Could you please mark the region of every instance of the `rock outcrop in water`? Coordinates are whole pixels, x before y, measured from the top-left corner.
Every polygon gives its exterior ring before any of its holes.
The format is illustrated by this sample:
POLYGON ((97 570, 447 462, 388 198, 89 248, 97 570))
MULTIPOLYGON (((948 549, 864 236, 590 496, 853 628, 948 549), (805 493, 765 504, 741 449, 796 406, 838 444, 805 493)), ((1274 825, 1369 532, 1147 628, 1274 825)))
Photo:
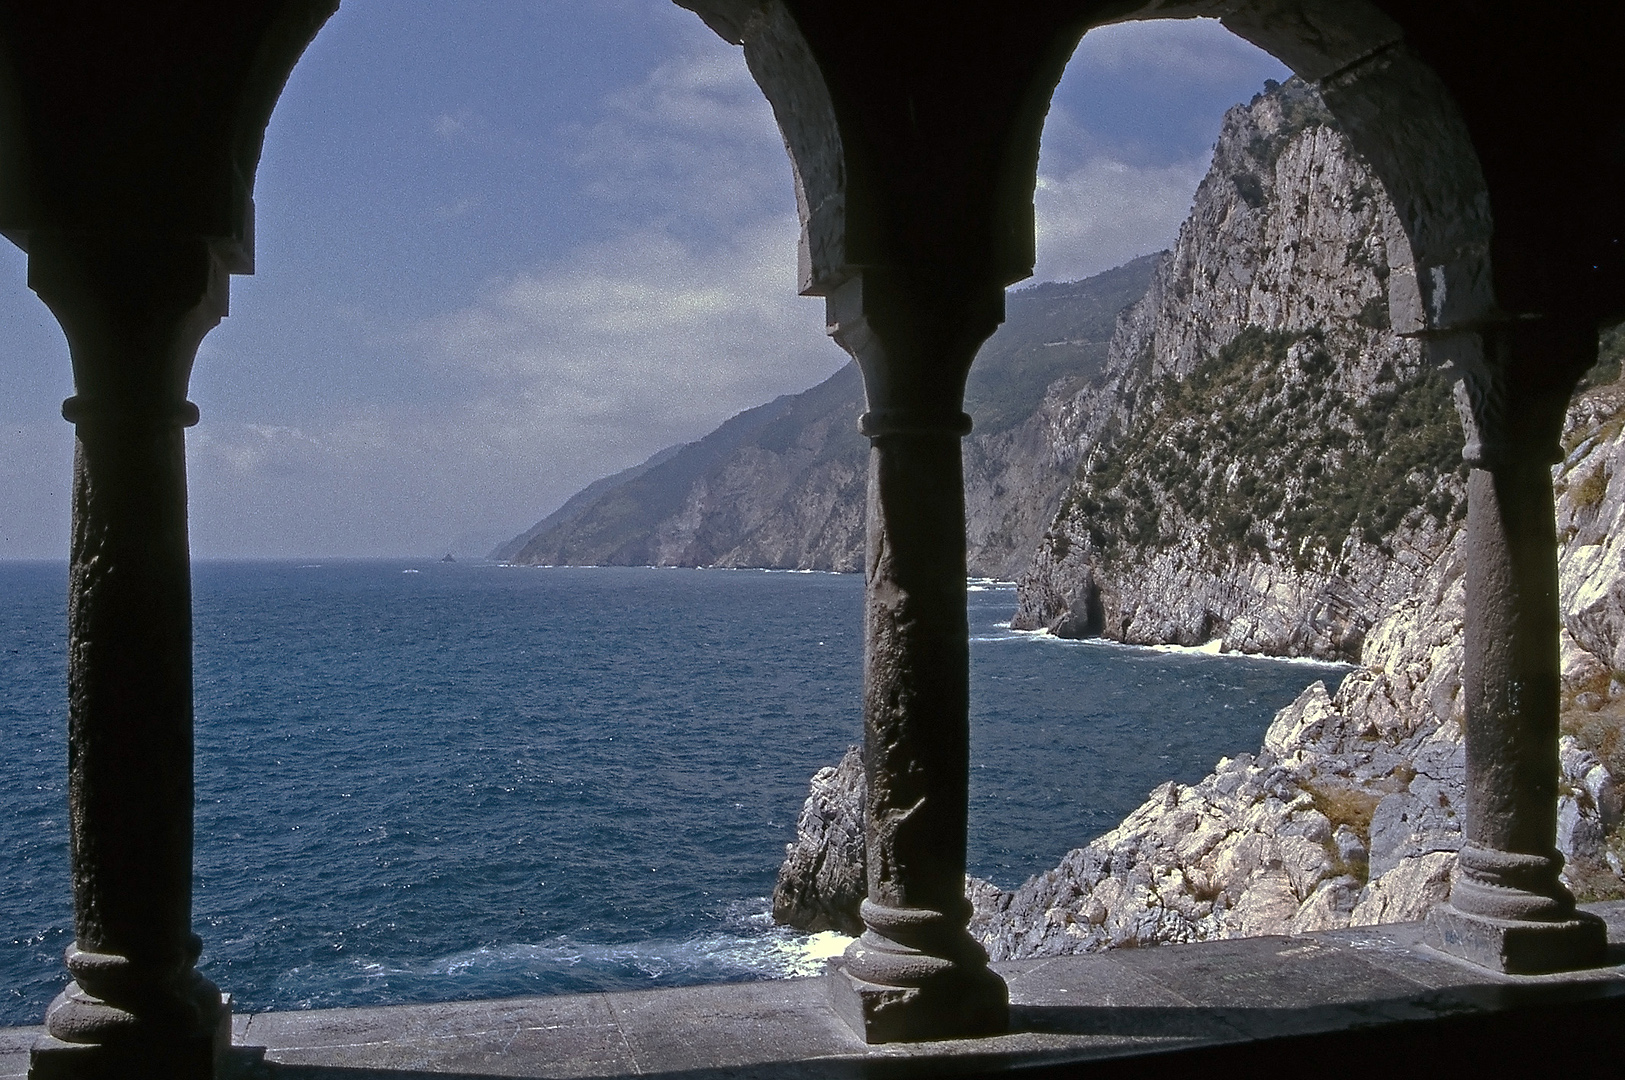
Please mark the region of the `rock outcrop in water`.
MULTIPOLYGON (((1394 605, 1366 636, 1361 663, 1332 694, 1318 681, 1275 717, 1258 752, 1223 760, 1200 783, 1162 785, 1115 829, 1066 855, 1058 866, 1007 892, 983 880, 969 879, 973 931, 995 959, 1065 954, 1121 947, 1415 920, 1446 894, 1462 837, 1460 816, 1465 790, 1460 688, 1465 565, 1459 529, 1409 597, 1394 605)), ((1625 429, 1625 382, 1589 389, 1570 410, 1566 461, 1553 469, 1558 511, 1564 695, 1558 846, 1567 861, 1564 877, 1583 900, 1625 896, 1625 681, 1618 676, 1625 636, 1625 429)), ((829 858, 793 845, 780 884, 796 865, 816 864, 830 876, 829 858)), ((1617 365, 1625 334, 1617 331, 1604 337, 1604 355, 1617 365)), ((821 791, 815 788, 802 819, 819 820, 821 791)), ((842 800, 861 806, 861 794, 847 786, 842 800)), ((797 845, 814 841, 814 832, 802 831, 797 845)))
MULTIPOLYGON (((1464 559, 1458 534, 1413 595, 1391 609, 1367 638, 1363 662, 1330 697, 1318 682, 1275 718, 1257 755, 1227 759, 1196 785, 1165 784, 1116 829, 1065 856, 1060 865, 1008 893, 973 881, 974 930, 996 959, 1242 935, 1296 932, 1417 919, 1447 893, 1461 836, 1460 810, 1465 791, 1460 688, 1464 559)), ((1625 545, 1618 540, 1625 509, 1625 386, 1617 383, 1582 395, 1570 412, 1567 459, 1554 469, 1560 541, 1564 702, 1557 843, 1566 860, 1565 879, 1582 898, 1612 898, 1625 893, 1625 687, 1615 675, 1625 632, 1625 545)), ((1617 332, 1604 351, 1619 350, 1617 332)))
POLYGON ((774 921, 811 932, 833 929, 854 937, 864 930, 858 908, 867 891, 865 847, 865 778, 861 747, 851 747, 837 766, 819 770, 812 779, 811 791, 798 820, 796 840, 788 846, 786 858, 779 871, 772 899, 774 921))

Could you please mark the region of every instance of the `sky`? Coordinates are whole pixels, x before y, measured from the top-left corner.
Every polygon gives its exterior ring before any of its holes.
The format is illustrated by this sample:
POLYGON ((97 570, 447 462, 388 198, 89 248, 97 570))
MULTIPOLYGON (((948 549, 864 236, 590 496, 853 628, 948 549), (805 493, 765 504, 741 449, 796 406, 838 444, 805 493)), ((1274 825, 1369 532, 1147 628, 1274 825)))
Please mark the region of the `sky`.
MULTIPOLYGON (((825 335, 822 301, 795 294, 797 229, 790 169, 769 108, 747 73, 741 53, 667 0, 346 0, 296 67, 268 127, 256 188, 256 275, 232 278, 230 316, 203 341, 190 387, 204 419, 187 433, 192 553, 202 559, 477 556, 540 519, 586 483, 705 433, 739 410, 815 385, 847 360, 825 335)), ((1290 73, 1277 61, 1205 19, 1108 26, 1087 34, 1066 70, 1044 130, 1037 194, 1038 262, 1033 281, 1074 280, 1170 245, 1206 168, 1224 110, 1290 73)), ((66 558, 73 435, 59 408, 73 388, 65 340, 48 310, 26 287, 26 256, 0 242, 0 559, 66 558)))

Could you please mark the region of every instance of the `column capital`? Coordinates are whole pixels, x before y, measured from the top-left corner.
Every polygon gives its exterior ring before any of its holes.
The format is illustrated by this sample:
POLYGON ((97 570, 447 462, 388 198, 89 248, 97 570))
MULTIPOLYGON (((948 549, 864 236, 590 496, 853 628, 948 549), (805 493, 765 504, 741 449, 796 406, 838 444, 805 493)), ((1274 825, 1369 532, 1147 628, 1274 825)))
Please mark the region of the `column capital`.
POLYGON ((996 281, 956 272, 952 268, 872 267, 847 279, 825 297, 828 332, 858 363, 863 373, 869 410, 862 424, 863 433, 873 438, 896 434, 967 434, 970 420, 962 411, 965 382, 978 349, 1004 320, 1004 287, 996 281))
POLYGON ((77 394, 64 405, 64 417, 77 424, 122 418, 156 418, 186 426, 197 410, 184 397, 198 345, 228 312, 229 272, 215 245, 203 237, 139 233, 116 234, 40 230, 31 235, 27 282, 56 316, 69 343, 77 394))
POLYGON ((1596 321, 1554 313, 1537 318, 1517 319, 1429 337, 1429 355, 1460 373, 1455 397, 1466 437, 1462 457, 1470 467, 1495 470, 1524 465, 1544 467, 1563 459, 1560 441, 1566 409, 1579 378, 1597 361, 1596 321))

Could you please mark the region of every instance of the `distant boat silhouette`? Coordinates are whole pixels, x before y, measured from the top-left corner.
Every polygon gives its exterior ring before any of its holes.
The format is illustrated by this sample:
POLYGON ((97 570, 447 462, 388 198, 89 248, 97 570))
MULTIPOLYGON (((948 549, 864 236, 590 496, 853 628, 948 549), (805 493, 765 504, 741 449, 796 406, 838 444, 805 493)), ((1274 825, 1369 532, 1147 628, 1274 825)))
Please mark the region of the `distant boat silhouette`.
POLYGON ((440 561, 443 563, 452 563, 456 561, 453 556, 448 552, 440 561))

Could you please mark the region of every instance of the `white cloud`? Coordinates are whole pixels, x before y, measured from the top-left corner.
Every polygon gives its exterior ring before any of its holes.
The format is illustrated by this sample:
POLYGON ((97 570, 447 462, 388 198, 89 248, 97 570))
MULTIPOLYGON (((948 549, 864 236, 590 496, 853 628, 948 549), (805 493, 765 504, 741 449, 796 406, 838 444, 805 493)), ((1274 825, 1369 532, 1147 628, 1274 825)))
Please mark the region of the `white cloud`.
MULTIPOLYGON (((204 423, 189 438, 196 548, 200 554, 429 554, 475 526, 495 525, 518 533, 588 482, 677 442, 696 439, 736 412, 812 385, 846 361, 824 332, 822 303, 797 296, 795 276, 797 232, 790 168, 770 112, 736 49, 698 33, 691 48, 600 103, 595 118, 569 132, 581 186, 611 225, 605 235, 494 279, 462 308, 425 319, 402 337, 429 382, 448 391, 439 405, 359 406, 337 402, 302 416, 295 425, 204 423)), ((477 132, 478 116, 447 112, 432 122, 441 138, 463 140, 477 132)))
POLYGON ((824 335, 821 304, 796 296, 794 258, 797 225, 792 215, 780 215, 747 225, 722 243, 696 247, 656 228, 629 231, 609 241, 572 252, 569 259, 503 283, 474 306, 431 323, 424 332, 441 363, 479 374, 501 411, 547 429, 555 439, 601 442, 605 431, 620 432, 628 443, 693 438, 729 415, 783 392, 808 386, 837 369, 844 357, 824 335))
POLYGON ((449 143, 481 124, 480 118, 473 110, 465 107, 454 111, 442 112, 433 118, 430 125, 435 134, 449 143))
POLYGON ((576 164, 591 176, 582 189, 588 195, 643 218, 715 227, 737 221, 743 216, 773 212, 793 205, 793 189, 789 164, 770 109, 736 49, 709 42, 704 49, 663 63, 640 83, 607 98, 600 120, 575 132, 580 145, 576 164))
POLYGON ((1192 159, 1165 166, 1132 166, 1104 155, 1096 155, 1074 170, 1058 175, 1040 173, 1035 199, 1038 262, 1035 280, 1074 280, 1114 267, 1135 257, 1170 246, 1190 208, 1196 188, 1208 166, 1207 158, 1192 159))
POLYGON ((294 425, 204 423, 188 439, 195 549, 200 554, 433 554, 476 525, 519 532, 582 486, 674 443, 698 438, 730 415, 832 374, 846 358, 824 334, 822 304, 796 295, 794 285, 795 219, 782 213, 751 223, 708 247, 688 244, 658 228, 631 230, 494 285, 475 304, 421 325, 413 342, 441 380, 464 387, 464 393, 440 407, 338 408, 294 425), (258 492, 245 506, 241 490, 258 492))
POLYGON ((481 206, 482 200, 477 197, 463 197, 452 203, 436 207, 433 212, 436 219, 440 221, 450 221, 461 217, 481 206))

